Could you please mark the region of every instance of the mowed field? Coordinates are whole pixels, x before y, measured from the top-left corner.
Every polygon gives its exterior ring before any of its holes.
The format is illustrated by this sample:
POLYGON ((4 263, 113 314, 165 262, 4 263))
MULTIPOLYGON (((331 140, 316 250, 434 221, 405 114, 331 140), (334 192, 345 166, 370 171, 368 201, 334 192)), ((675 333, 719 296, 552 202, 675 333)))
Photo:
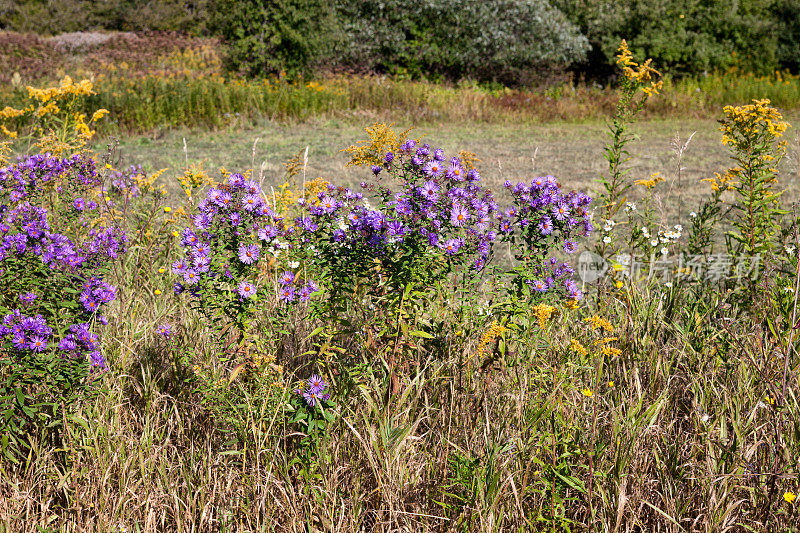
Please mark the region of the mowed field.
MULTIPOLYGON (((265 186, 282 184, 285 160, 308 147, 308 179, 321 177, 338 185, 356 185, 367 176, 367 169, 346 168, 347 156, 339 150, 366 138, 363 128, 375 121, 366 117, 362 122, 351 120, 318 120, 301 123, 264 122, 255 127, 215 131, 180 129, 120 138, 118 152, 123 164, 142 164, 146 171, 170 168, 167 176, 180 173, 187 163, 202 163, 205 170, 214 175, 221 166, 234 172, 253 167, 255 176, 262 176, 265 186)), ((595 179, 608 169, 603 150, 607 125, 601 122, 540 124, 426 123, 415 125, 412 135, 454 154, 460 150, 473 151, 481 160, 479 167, 484 180, 496 191, 505 180, 529 179, 535 175, 554 174, 566 188, 596 191, 595 179)), ((729 152, 720 142, 721 135, 715 120, 674 119, 639 122, 631 129, 638 139, 630 145, 629 177, 632 182, 658 172, 667 180, 656 189, 658 199, 668 212, 668 222, 673 221, 678 200, 685 207, 682 219, 709 192, 709 185, 700 180, 732 166, 729 152), (679 178, 676 145, 684 145, 691 135, 680 163, 682 172, 679 178)), ((800 197, 799 131, 793 127, 787 132, 788 152, 780 165, 788 199, 800 197)), ((109 138, 97 141, 95 149, 102 152, 109 138)), ((642 193, 638 186, 629 192, 634 201, 642 193)), ((799 116, 788 116, 790 123, 800 124, 799 116)), ((411 126, 397 120, 396 130, 411 126)))

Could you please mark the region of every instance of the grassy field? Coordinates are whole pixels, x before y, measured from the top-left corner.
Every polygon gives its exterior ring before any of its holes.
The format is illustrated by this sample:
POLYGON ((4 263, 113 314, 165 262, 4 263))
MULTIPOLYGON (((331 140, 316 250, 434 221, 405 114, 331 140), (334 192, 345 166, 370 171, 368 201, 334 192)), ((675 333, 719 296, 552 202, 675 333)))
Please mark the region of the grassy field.
MULTIPOLYGON (((363 169, 344 167, 348 157, 340 150, 366 138, 362 128, 378 118, 364 116, 363 120, 312 120, 298 123, 262 122, 258 127, 202 131, 178 128, 161 131, 151 135, 123 136, 119 142, 119 155, 125 164, 142 164, 149 172, 168 167, 171 173, 179 173, 187 164, 203 162, 205 170, 214 173, 220 166, 235 171, 252 168, 258 176, 263 168, 264 184, 278 186, 284 175, 283 163, 296 153, 309 148, 308 178, 322 177, 337 184, 356 185, 366 177, 363 169)), ((497 191, 505 180, 529 179, 538 175, 554 174, 565 187, 590 191, 597 185, 592 182, 607 169, 607 163, 602 157, 607 128, 604 122, 595 121, 581 124, 559 123, 536 125, 471 123, 424 123, 415 125, 414 134, 449 151, 468 150, 479 155, 482 178, 497 191)), ((687 203, 687 213, 700 196, 707 194, 709 185, 699 181, 730 167, 730 154, 722 143, 717 121, 708 119, 672 119, 640 122, 634 127, 639 139, 631 147, 630 176, 632 180, 646 178, 658 171, 671 184, 662 200, 667 203, 681 194, 687 203), (681 183, 677 182, 676 137, 685 143, 693 136, 683 155, 681 183)), ((785 175, 797 177, 785 181, 788 196, 795 197, 800 193, 800 170, 797 133, 789 129, 789 148, 780 168, 785 175)), ((95 144, 95 150, 102 151, 109 138, 95 144)), ((396 127, 403 129, 412 125, 397 120, 396 127)), ((390 117, 381 116, 380 120, 392 121, 390 117)))
MULTIPOLYGON (((0 335, 0 375, 22 376, 19 381, 1 379, 0 406, 22 445, 0 458, 0 532, 406 532, 771 532, 799 533, 800 401, 797 382, 800 221, 789 216, 800 195, 800 142, 772 107, 728 113, 726 126, 759 131, 761 145, 739 150, 753 172, 739 174, 741 187, 726 193, 696 220, 688 213, 713 196, 705 179, 732 166, 716 119, 652 118, 633 124, 624 184, 661 173, 652 201, 634 213, 621 209, 605 222, 599 176, 609 170, 607 126, 600 111, 617 97, 610 92, 579 121, 507 120, 485 107, 459 106, 458 96, 505 97, 417 83, 406 107, 388 113, 406 85, 398 84, 364 102, 297 121, 249 117, 223 120, 212 104, 204 107, 212 128, 181 128, 181 108, 166 122, 154 114, 91 139, 100 177, 82 189, 85 167, 69 167, 50 182, 47 158, 37 178, 28 167, 0 173, 3 211, 0 307, 40 313, 57 328, 48 352, 20 333, 43 329, 39 322, 11 317, 0 335), (366 138, 363 128, 377 121, 393 122, 452 155, 461 149, 477 153, 482 178, 506 211, 478 232, 480 201, 458 178, 439 176, 437 186, 451 194, 430 202, 419 191, 435 178, 420 163, 383 166, 395 186, 406 178, 415 211, 404 214, 390 193, 372 209, 342 193, 342 211, 308 210, 319 189, 299 190, 291 201, 269 194, 286 179, 285 161, 308 148, 306 178, 353 186, 371 177, 369 166, 349 167, 342 149, 366 138), (590 249, 611 260, 612 233, 618 250, 670 257, 670 281, 611 269, 595 284, 566 277, 545 294, 539 285, 568 252, 590 249), (127 250, 95 264, 69 256, 58 269, 34 256, 50 248, 54 230, 94 243, 96 224, 115 224, 127 233, 127 250), (722 251, 764 253, 761 276, 702 277, 677 266, 690 249, 713 270, 722 251), (467 240, 509 230, 516 240, 496 240, 492 264, 478 272, 429 238, 431 229, 467 240), (101 336, 109 371, 88 370, 87 354, 60 344, 73 321, 91 321, 101 336), (191 203, 177 185, 188 166, 199 164, 212 176, 251 169, 264 190, 233 177, 199 203, 206 182, 199 180, 191 203), (513 199, 501 184, 553 173, 565 190, 589 191, 595 202, 583 210, 583 198, 529 190, 513 199), (80 394, 69 403, 32 379, 71 364, 80 394), (49 230, 37 232, 36 222, 9 215, 28 208, 27 197, 49 208, 49 230), (307 304, 282 292, 315 279, 324 287, 307 304), (438 108, 417 105, 419 96, 446 96, 450 120, 432 119, 438 108), (154 185, 141 175, 121 176, 113 171, 140 163, 149 174, 167 168, 154 185), (474 231, 455 216, 460 197, 474 210, 474 231), (328 384, 331 398, 307 397, 317 374, 328 384), (357 226, 375 215, 387 220, 376 244, 373 227, 357 226), (721 242, 731 228, 741 228, 743 245, 721 242), (107 326, 87 302, 103 297, 107 326), (397 241, 398 220, 420 238, 397 241), (788 149, 776 170, 770 164, 784 138, 788 149), (108 144, 117 144, 112 162, 100 159, 108 144), (91 198, 102 216, 86 221, 91 198), (593 206, 595 232, 583 234, 593 206), (562 222, 549 234, 538 224, 562 222), (276 211, 253 211, 256 200, 276 211), (53 366, 41 368, 39 357, 49 356, 53 366), (504 260, 518 244, 515 262, 504 260), (787 189, 778 202, 773 190, 787 189)), ((84 148, 85 118, 64 105, 66 119, 50 109, 39 116, 65 135, 18 138, 11 158, 57 147, 67 156, 84 148)), ((373 137, 382 161, 389 145, 400 162, 399 141, 385 131, 373 137)), ((146 101, 133 92, 128 97, 146 114, 146 101)), ((107 244, 80 247, 102 257, 107 244)), ((629 199, 639 200, 645 189, 634 185, 629 199)), ((65 102, 81 86, 63 87, 65 102)), ((626 198, 614 197, 606 204, 624 206, 626 198)))

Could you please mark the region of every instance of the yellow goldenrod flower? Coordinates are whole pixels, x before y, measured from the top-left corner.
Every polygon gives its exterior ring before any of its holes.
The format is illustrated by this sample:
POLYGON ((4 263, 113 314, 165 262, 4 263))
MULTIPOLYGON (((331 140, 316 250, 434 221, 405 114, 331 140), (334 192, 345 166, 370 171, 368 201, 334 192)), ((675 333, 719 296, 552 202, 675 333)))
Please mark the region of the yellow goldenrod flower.
POLYGON ((592 330, 602 329, 610 333, 613 332, 613 327, 610 322, 597 315, 584 319, 584 321, 591 324, 592 330))
POLYGON ((590 398, 593 396, 594 392, 590 389, 586 388, 581 391, 584 396, 588 398, 590 398))
POLYGON ((487 346, 506 331, 506 328, 494 320, 486 331, 482 336, 479 342, 477 353, 478 357, 482 357, 487 346))
POLYGON ((172 234, 174 237, 178 237, 179 236, 179 232, 177 231, 173 231, 172 234))
POLYGON ((787 503, 791 504, 795 501, 796 497, 795 493, 791 491, 788 491, 784 493, 783 498, 787 503))
POLYGON ((571 339, 570 344, 570 349, 581 356, 584 356, 588 354, 588 351, 580 342, 575 339, 571 339))
POLYGON ((648 189, 652 188, 659 183, 665 181, 665 179, 659 175, 661 174, 657 172, 650 175, 650 179, 646 179, 636 180, 634 183, 638 185, 646 187, 648 189))
POLYGON ((547 321, 556 310, 555 306, 551 306, 543 303, 541 303, 533 307, 534 315, 537 317, 539 326, 540 328, 544 329, 547 321))

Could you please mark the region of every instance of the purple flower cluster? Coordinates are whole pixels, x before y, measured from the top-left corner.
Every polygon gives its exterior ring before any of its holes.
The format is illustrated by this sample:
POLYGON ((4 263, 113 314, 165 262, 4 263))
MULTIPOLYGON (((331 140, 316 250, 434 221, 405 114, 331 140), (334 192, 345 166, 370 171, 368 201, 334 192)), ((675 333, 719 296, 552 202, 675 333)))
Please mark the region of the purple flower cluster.
POLYGON ((126 237, 124 233, 114 227, 93 229, 87 233, 83 242, 77 242, 62 234, 51 231, 47 211, 40 207, 36 207, 27 202, 21 202, 5 212, 0 219, 0 262, 13 256, 27 256, 36 257, 52 270, 76 273, 96 266, 116 257, 125 250, 126 237))
POLYGON ((305 388, 295 390, 295 393, 301 395, 309 407, 315 407, 318 403, 329 400, 331 395, 327 392, 328 385, 321 377, 315 374, 310 377, 306 382, 305 388))
POLYGON ((100 351, 96 335, 90 332, 88 322, 93 315, 101 323, 108 322, 97 312, 116 297, 116 290, 102 279, 101 273, 125 250, 126 238, 125 233, 115 227, 91 226, 84 218, 89 211, 100 210, 95 202, 87 199, 99 194, 101 181, 96 174, 94 159, 78 155, 63 160, 46 154, 30 156, 0 170, 0 269, 18 289, 15 295, 0 295, 0 305, 13 310, 5 318, 1 336, 8 337, 17 350, 39 352, 56 350, 64 358, 76 359, 88 357, 94 367, 103 369, 107 366, 100 351), (18 304, 28 312, 44 312, 31 318, 14 308, 18 304), (53 339, 53 329, 70 332, 53 339), (40 283, 47 283, 47 290, 37 289, 40 283))
POLYGON ((112 172, 109 177, 110 187, 103 190, 105 194, 112 194, 120 196, 127 200, 139 197, 141 193, 140 189, 134 177, 138 175, 143 175, 143 170, 141 165, 132 165, 128 168, 123 170, 112 172))
POLYGON ((196 214, 192 217, 193 228, 185 228, 181 235, 181 244, 184 248, 184 258, 173 263, 173 272, 183 279, 175 285, 176 293, 183 292, 185 286, 193 287, 193 294, 199 295, 197 289, 222 278, 230 280, 234 289, 243 298, 249 298, 255 294, 255 286, 242 279, 257 262, 262 255, 261 248, 284 234, 281 218, 275 214, 262 198, 260 186, 252 180, 247 180, 240 174, 229 175, 226 184, 208 190, 205 198, 199 202, 196 214), (236 251, 235 256, 227 251, 232 248, 236 251))
MULTIPOLYGON (((53 342, 53 330, 42 315, 30 316, 23 315, 19 310, 14 310, 3 317, 0 327, 0 339, 9 339, 15 348, 21 352, 29 351, 36 353, 40 353, 51 347, 53 342)), ((91 367, 102 370, 107 368, 105 359, 99 350, 98 339, 97 335, 91 333, 89 323, 80 323, 69 326, 69 333, 62 337, 57 346, 59 355, 63 358, 77 359, 82 358, 88 353, 91 367)))
POLYGON ((315 292, 319 291, 319 286, 313 280, 309 280, 304 284, 299 284, 296 280, 295 274, 287 270, 279 279, 280 284, 279 291, 279 299, 285 302, 293 302, 297 300, 304 302, 308 301, 315 292))
POLYGON ((533 179, 530 183, 504 183, 514 199, 514 206, 499 216, 499 230, 502 239, 515 244, 517 259, 526 261, 525 283, 536 293, 559 290, 564 291, 569 298, 580 299, 583 295, 572 277, 574 270, 568 264, 548 255, 551 251, 560 249, 570 255, 577 250, 576 237, 586 237, 593 229, 588 207, 592 199, 584 193, 574 192, 564 193, 554 176, 541 176, 533 179))
POLYGON ((372 170, 377 179, 383 169, 400 181, 401 187, 396 191, 380 185, 362 183, 362 188, 380 197, 382 201, 378 209, 371 208, 362 195, 351 190, 329 186, 328 191, 320 193, 308 216, 297 218, 296 225, 304 231, 304 242, 308 243, 328 239, 338 244, 337 253, 346 257, 350 252, 368 250, 373 257, 388 257, 400 247, 434 251, 452 259, 471 260, 474 268, 480 270, 488 260, 496 232, 492 229, 494 216, 498 209, 491 192, 480 185, 480 175, 475 169, 467 170, 456 156, 447 161, 442 149, 432 149, 428 143, 418 147, 415 141, 409 140, 402 145, 397 153, 389 152, 384 158, 383 166, 375 166, 372 170))
MULTIPOLYGON (((213 293, 218 296, 223 292, 238 296, 240 302, 255 297, 259 288, 252 280, 258 271, 258 265, 268 251, 274 252, 291 247, 290 238, 296 229, 284 224, 282 217, 276 214, 263 199, 261 188, 255 181, 245 179, 241 174, 234 174, 229 176, 225 184, 210 189, 197 207, 197 214, 193 217, 194 227, 184 229, 181 235, 181 244, 184 248, 184 258, 177 261, 172 265, 173 272, 183 279, 175 284, 175 293, 182 293, 188 286, 189 292, 203 301, 211 301, 205 298, 213 293)), ((280 284, 280 299, 287 302, 306 301, 319 288, 312 280, 302 286, 297 284, 292 275, 292 281, 280 284)))
POLYGON ((74 196, 73 192, 80 190, 86 190, 99 186, 101 181, 96 172, 95 163, 92 158, 77 154, 64 159, 46 154, 37 154, 24 158, 20 157, 15 164, 0 169, 0 205, 3 197, 7 197, 9 203, 13 205, 24 200, 34 202, 43 195, 49 186, 53 187, 60 193, 74 196), (68 180, 62 179, 68 175, 68 180))

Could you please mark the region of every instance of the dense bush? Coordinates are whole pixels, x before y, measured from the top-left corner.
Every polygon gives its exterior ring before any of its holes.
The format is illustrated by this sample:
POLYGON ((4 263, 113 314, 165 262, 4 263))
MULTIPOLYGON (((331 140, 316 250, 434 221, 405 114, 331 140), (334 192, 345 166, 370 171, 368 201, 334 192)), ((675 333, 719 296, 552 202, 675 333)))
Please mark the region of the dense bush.
POLYGON ((255 76, 285 72, 295 74, 303 71, 329 52, 333 28, 336 26, 332 5, 324 0, 250 0, 246 1, 228 0, 217 0, 215 4, 216 12, 214 23, 214 30, 228 42, 228 68, 255 76))
POLYGON ((145 30, 178 31, 194 34, 206 33, 210 0, 160 0, 156 2, 143 2, 136 0, 19 0, 12 2, 0 2, 0 30, 31 32, 48 35, 79 31, 96 30, 139 31, 145 30))
POLYGON ((529 81, 536 75, 584 59, 588 48, 587 41, 560 11, 544 0, 515 1, 511 0, 478 1, 436 0, 422 3, 409 0, 392 0, 378 4, 363 0, 340 0, 337 5, 343 36, 338 44, 336 58, 343 66, 363 70, 407 73, 413 76, 439 76, 451 79, 467 78, 496 81, 514 85, 529 81))
POLYGON ((620 39, 625 38, 637 56, 650 57, 667 72, 684 73, 698 73, 735 66, 759 73, 771 72, 776 69, 796 66, 796 52, 790 52, 792 43, 796 43, 797 29, 800 12, 790 0, 744 0, 739 2, 682 0, 628 0, 624 2, 610 3, 597 0, 555 0, 555 5, 562 9, 569 19, 578 25, 593 47, 592 62, 585 67, 598 73, 607 74, 613 69, 613 57, 620 39))

